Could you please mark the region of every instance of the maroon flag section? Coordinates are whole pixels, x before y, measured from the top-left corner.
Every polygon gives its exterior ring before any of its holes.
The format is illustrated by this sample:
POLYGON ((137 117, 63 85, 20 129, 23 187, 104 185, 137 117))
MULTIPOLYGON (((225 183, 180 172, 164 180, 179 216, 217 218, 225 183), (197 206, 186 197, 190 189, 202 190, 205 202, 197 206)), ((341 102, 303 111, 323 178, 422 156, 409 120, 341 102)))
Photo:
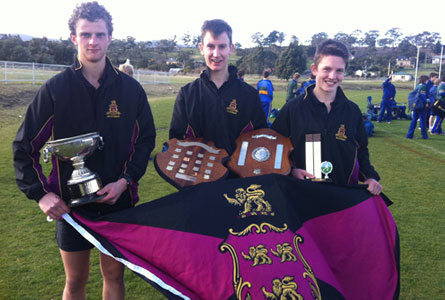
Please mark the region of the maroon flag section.
POLYGON ((120 261, 171 299, 397 299, 399 291, 399 245, 396 225, 383 199, 369 194, 363 186, 340 186, 323 183, 302 181, 274 174, 262 176, 200 184, 191 188, 127 210, 100 217, 91 217, 80 207, 71 215, 65 215, 65 219, 100 250, 120 261))

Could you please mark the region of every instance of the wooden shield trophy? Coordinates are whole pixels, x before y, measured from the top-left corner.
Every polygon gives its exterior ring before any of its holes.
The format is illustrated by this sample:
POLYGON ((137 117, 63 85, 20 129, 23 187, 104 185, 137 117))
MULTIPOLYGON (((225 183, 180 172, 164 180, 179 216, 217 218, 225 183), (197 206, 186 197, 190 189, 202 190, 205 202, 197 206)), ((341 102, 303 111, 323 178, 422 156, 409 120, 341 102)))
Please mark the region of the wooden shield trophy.
POLYGON ((242 134, 236 141, 236 149, 227 165, 230 169, 241 177, 246 177, 276 173, 285 175, 289 174, 291 170, 290 159, 290 153, 293 149, 290 139, 283 136, 277 132, 269 128, 264 128, 242 134))
POLYGON ((203 138, 191 138, 180 140, 174 138, 165 143, 167 151, 158 153, 155 157, 154 161, 155 167, 160 176, 178 189, 204 182, 216 181, 227 176, 229 171, 223 164, 230 158, 226 150, 215 147, 213 142, 204 140, 203 138))

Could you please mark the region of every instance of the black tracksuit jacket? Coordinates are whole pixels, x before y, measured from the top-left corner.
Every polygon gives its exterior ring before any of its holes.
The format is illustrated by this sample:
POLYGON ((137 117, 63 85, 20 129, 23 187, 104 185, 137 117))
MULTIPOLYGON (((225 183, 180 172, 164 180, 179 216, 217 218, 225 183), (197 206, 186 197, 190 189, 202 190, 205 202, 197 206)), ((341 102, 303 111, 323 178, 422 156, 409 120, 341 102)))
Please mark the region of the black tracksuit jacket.
POLYGON ((169 133, 170 138, 174 138, 183 139, 187 137, 202 137, 207 140, 213 141, 216 147, 226 150, 231 155, 234 151, 236 147, 235 141, 242 133, 261 128, 267 127, 265 117, 257 91, 253 87, 237 78, 237 69, 233 66, 229 66, 229 79, 218 89, 214 83, 210 80, 210 70, 206 69, 199 78, 181 88, 175 103, 169 133))
POLYGON ((306 134, 321 133, 322 161, 330 161, 333 165, 333 171, 329 176, 334 183, 342 184, 357 183, 359 178, 363 180, 370 178, 380 180, 379 176, 370 162, 369 153, 367 146, 368 142, 361 111, 355 103, 347 99, 342 89, 338 88, 335 100, 331 105, 331 110, 328 114, 326 106, 317 99, 313 93, 314 85, 308 87, 306 93, 286 103, 279 113, 271 128, 291 139, 294 149, 292 156, 295 167, 305 169, 305 140, 306 134))
POLYGON ((115 205, 99 204, 88 204, 94 209, 106 211, 118 210, 122 207, 127 207, 138 200, 137 182, 145 173, 150 154, 155 145, 155 128, 152 115, 145 92, 137 81, 116 69, 107 58, 105 70, 100 80, 100 86, 97 90, 82 76, 82 65, 78 60, 69 68, 50 79, 41 87, 28 109, 24 120, 13 143, 14 164, 17 184, 27 197, 39 201, 47 192, 54 192, 67 201, 70 197, 67 187, 67 182, 73 170, 71 162, 64 162, 52 157, 52 169, 48 177, 43 174, 40 162, 40 150, 49 139, 55 140, 92 132, 99 132, 104 141, 104 150, 96 150, 86 161, 86 167, 98 174, 101 179, 103 186, 124 176, 130 178, 132 182, 115 205))

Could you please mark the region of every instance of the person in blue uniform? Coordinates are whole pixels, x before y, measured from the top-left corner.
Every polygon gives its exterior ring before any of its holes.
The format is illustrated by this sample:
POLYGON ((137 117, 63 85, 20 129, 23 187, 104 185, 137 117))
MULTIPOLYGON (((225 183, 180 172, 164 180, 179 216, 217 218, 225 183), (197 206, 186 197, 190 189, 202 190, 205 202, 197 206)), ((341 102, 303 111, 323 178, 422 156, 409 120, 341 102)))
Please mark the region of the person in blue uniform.
MULTIPOLYGON (((429 95, 429 102, 431 106, 431 108, 436 101, 438 87, 440 83, 440 79, 438 78, 436 78, 434 82, 434 85, 430 88, 428 93, 429 95)), ((431 133, 432 133, 433 126, 434 122, 434 118, 436 115, 433 111, 433 109, 431 109, 431 117, 429 129, 428 131, 431 133)))
POLYGON ((344 77, 349 58, 349 50, 343 43, 333 40, 326 40, 318 46, 311 69, 316 78, 316 84, 308 86, 304 95, 300 95, 297 99, 284 105, 271 128, 285 136, 290 138, 294 147, 294 151, 292 155, 293 167, 291 174, 298 179, 313 178, 314 176, 305 170, 305 140, 306 134, 321 134, 321 151, 322 161, 330 161, 333 165, 333 170, 329 176, 335 184, 351 184, 358 183, 359 177, 367 185, 370 193, 377 195, 381 193, 382 187, 379 181, 380 177, 370 162, 369 153, 367 146, 368 140, 363 121, 362 114, 358 106, 347 98, 340 86, 344 77))
POLYGON ((274 88, 272 82, 268 79, 271 73, 267 70, 263 72, 263 77, 257 84, 257 90, 259 94, 262 105, 267 122, 269 123, 269 117, 272 105, 274 88))
MULTIPOLYGON (((141 85, 134 79, 115 68, 106 56, 107 50, 112 40, 112 17, 104 7, 95 2, 81 4, 75 8, 69 22, 70 38, 77 49, 77 57, 73 65, 52 78, 42 85, 30 106, 13 142, 13 156, 17 184, 27 197, 36 201, 43 212, 49 217, 56 220, 56 238, 64 266, 66 278, 62 299, 86 299, 85 289, 89 274, 90 250, 94 247, 60 216, 71 211, 67 204, 70 199, 67 183, 73 170, 71 162, 60 161, 53 157, 52 162, 52 169, 48 177, 44 176, 40 162, 40 150, 49 139, 58 140, 96 131, 103 137, 104 145, 103 150, 96 150, 86 161, 86 166, 101 177, 103 188, 96 193, 104 196, 100 201, 82 206, 83 210, 95 215, 99 215, 117 211, 132 207, 138 199, 137 183, 146 171, 149 156, 155 145, 155 128, 152 115, 145 92, 141 85)), ((104 299, 125 299, 124 273, 124 265, 101 252, 100 259, 103 282, 103 291, 104 299)))
POLYGON ((205 59, 207 67, 201 74, 199 78, 181 88, 175 102, 169 132, 169 138, 183 139, 189 137, 201 137, 214 142, 216 147, 224 149, 231 155, 236 149, 235 141, 243 133, 267 127, 266 120, 257 91, 247 83, 238 79, 236 68, 228 63, 229 57, 234 51, 234 46, 232 42, 232 28, 223 20, 216 19, 205 21, 202 26, 200 50, 205 59))
POLYGON ((382 85, 383 89, 383 95, 380 107, 380 112, 378 118, 378 122, 381 122, 386 110, 386 120, 389 124, 391 123, 392 115, 392 108, 395 104, 396 89, 394 85, 391 81, 392 81, 392 74, 387 78, 382 85))
MULTIPOLYGON (((431 132, 433 134, 443 134, 442 125, 445 115, 443 114, 441 115, 437 114, 436 118, 433 125, 431 132)), ((437 89, 435 100, 436 101, 442 100, 442 102, 445 102, 445 76, 441 76, 440 83, 437 89)), ((445 110, 445 107, 441 108, 445 110)))
POLYGON ((428 80, 426 83, 427 93, 426 91, 426 96, 428 105, 425 109, 425 116, 426 128, 431 132, 433 125, 433 119, 434 115, 431 109, 433 102, 434 104, 434 99, 436 95, 431 94, 430 91, 433 86, 434 86, 434 82, 438 79, 438 74, 434 72, 431 72, 428 80))
POLYGON ((300 85, 300 89, 299 87, 297 91, 296 90, 296 95, 295 95, 296 97, 302 94, 304 94, 305 90, 304 92, 304 87, 306 83, 306 81, 302 81, 300 85))
POLYGON ((421 129, 421 133, 422 139, 429 139, 426 128, 425 115, 425 108, 427 105, 427 88, 426 84, 428 80, 428 75, 423 75, 419 77, 419 81, 414 91, 419 92, 419 96, 423 103, 423 107, 414 110, 413 113, 411 122, 406 137, 407 139, 411 139, 414 137, 414 133, 417 125, 417 120, 419 120, 419 125, 421 129))
POLYGON ((316 83, 316 75, 312 73, 311 74, 308 81, 304 83, 303 87, 302 85, 303 93, 305 93, 306 88, 311 85, 316 83))

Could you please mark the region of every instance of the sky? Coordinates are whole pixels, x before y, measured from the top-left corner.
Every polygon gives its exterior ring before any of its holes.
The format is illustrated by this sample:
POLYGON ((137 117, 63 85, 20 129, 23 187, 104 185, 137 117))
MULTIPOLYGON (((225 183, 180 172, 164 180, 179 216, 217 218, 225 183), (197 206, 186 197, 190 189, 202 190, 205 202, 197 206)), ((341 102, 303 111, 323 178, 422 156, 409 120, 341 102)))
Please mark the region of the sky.
MULTIPOLYGON (((138 41, 147 41, 172 38, 176 35, 177 42, 182 43, 181 37, 188 33, 194 36, 200 34, 200 27, 205 20, 218 18, 226 21, 232 26, 234 43, 238 42, 244 47, 254 47, 251 36, 257 32, 266 36, 274 30, 285 33, 286 39, 283 45, 287 45, 292 35, 298 37, 301 43, 309 41, 314 34, 325 32, 331 37, 340 32, 349 34, 358 29, 364 32, 378 29, 381 39, 390 28, 398 28, 404 37, 426 31, 439 33, 445 45, 445 26, 439 22, 445 10, 445 0, 430 0, 413 5, 405 0, 373 0, 369 1, 351 0, 306 0, 302 1, 276 0, 261 1, 241 0, 210 1, 180 0, 158 0, 154 1, 134 0, 98 0, 112 14, 114 27, 113 38, 122 39, 132 36, 138 41), (437 17, 433 16, 437 11, 437 17)), ((75 6, 82 1, 64 0, 41 0, 37 1, 5 0, 0 6, 3 13, 0 19, 0 33, 9 34, 23 34, 35 37, 45 37, 53 39, 67 39, 69 35, 67 22, 75 6)))

